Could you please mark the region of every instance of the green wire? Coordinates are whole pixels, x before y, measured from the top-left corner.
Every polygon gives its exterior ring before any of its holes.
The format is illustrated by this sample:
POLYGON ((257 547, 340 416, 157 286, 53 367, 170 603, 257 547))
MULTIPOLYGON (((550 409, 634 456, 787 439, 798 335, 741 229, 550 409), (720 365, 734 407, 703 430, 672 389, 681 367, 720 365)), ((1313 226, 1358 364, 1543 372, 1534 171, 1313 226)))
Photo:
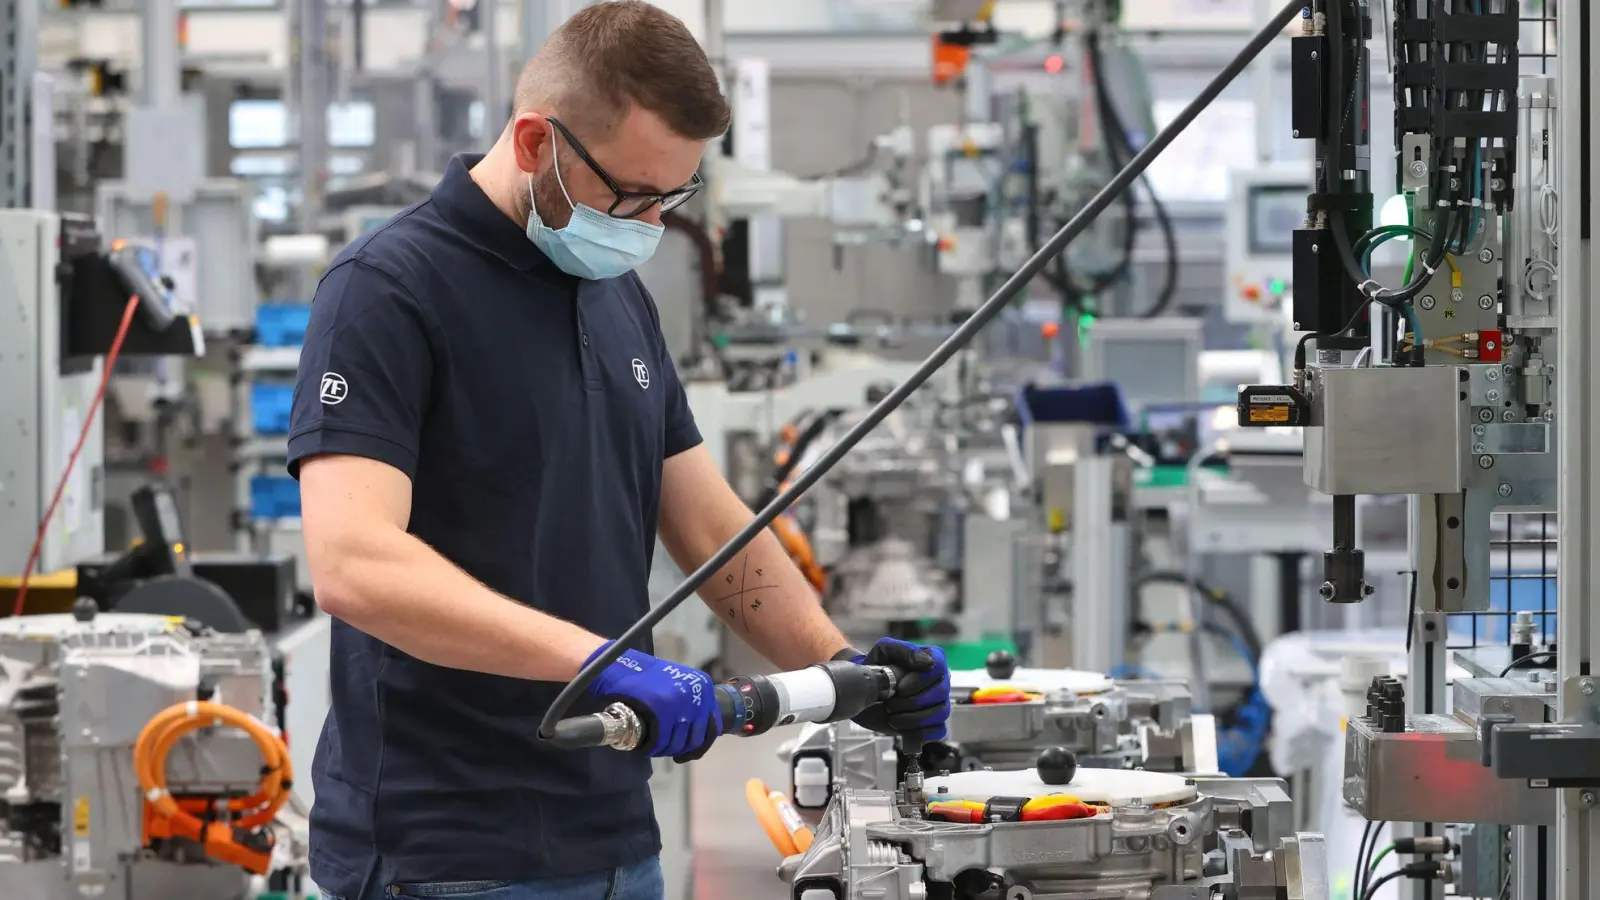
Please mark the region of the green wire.
POLYGON ((1369 878, 1377 869, 1382 860, 1395 850, 1394 844, 1390 844, 1374 859, 1369 868, 1368 872, 1369 878))

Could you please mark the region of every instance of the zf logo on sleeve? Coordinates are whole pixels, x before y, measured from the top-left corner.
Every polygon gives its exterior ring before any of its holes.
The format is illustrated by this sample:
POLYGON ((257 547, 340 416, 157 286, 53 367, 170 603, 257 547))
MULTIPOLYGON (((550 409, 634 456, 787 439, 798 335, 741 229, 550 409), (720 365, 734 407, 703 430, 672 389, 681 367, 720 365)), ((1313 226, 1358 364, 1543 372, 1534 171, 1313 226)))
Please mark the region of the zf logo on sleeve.
POLYGON ((320 385, 320 398, 322 403, 326 405, 336 405, 342 402, 348 394, 348 385, 345 379, 337 373, 329 372, 322 377, 320 385))
POLYGON ((637 357, 632 360, 632 369, 635 379, 642 389, 647 389, 650 384, 650 374, 644 363, 637 357))

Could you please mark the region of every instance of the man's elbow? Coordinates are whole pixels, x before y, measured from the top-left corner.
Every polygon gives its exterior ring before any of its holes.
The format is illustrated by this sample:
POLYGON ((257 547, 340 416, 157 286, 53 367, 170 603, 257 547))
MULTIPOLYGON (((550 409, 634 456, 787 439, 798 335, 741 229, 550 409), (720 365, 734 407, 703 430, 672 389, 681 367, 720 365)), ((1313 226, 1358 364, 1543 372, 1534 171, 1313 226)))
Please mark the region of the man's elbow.
POLYGON ((380 590, 375 582, 383 567, 378 559, 377 536, 341 529, 338 533, 322 535, 307 534, 307 562, 315 600, 319 608, 327 614, 353 624, 364 622, 380 590))

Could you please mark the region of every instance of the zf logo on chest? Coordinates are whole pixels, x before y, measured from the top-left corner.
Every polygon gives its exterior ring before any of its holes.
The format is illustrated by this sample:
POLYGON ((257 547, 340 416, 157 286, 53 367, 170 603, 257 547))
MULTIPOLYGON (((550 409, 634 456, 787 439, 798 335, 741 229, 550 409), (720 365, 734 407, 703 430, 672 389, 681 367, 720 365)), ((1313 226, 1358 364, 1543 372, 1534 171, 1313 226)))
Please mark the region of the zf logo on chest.
POLYGON ((648 370, 644 363, 638 358, 634 358, 631 362, 633 375, 635 379, 642 389, 647 389, 650 384, 650 375, 648 370))

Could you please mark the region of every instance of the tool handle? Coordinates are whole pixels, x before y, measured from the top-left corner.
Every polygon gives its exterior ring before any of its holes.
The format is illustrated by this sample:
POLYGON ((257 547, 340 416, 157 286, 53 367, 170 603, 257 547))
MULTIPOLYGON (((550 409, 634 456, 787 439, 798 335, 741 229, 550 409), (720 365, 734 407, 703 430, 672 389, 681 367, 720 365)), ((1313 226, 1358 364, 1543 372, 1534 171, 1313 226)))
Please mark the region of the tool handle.
POLYGON ((598 714, 566 718, 558 721, 551 743, 563 749, 576 749, 601 746, 605 744, 607 729, 602 716, 598 714))

